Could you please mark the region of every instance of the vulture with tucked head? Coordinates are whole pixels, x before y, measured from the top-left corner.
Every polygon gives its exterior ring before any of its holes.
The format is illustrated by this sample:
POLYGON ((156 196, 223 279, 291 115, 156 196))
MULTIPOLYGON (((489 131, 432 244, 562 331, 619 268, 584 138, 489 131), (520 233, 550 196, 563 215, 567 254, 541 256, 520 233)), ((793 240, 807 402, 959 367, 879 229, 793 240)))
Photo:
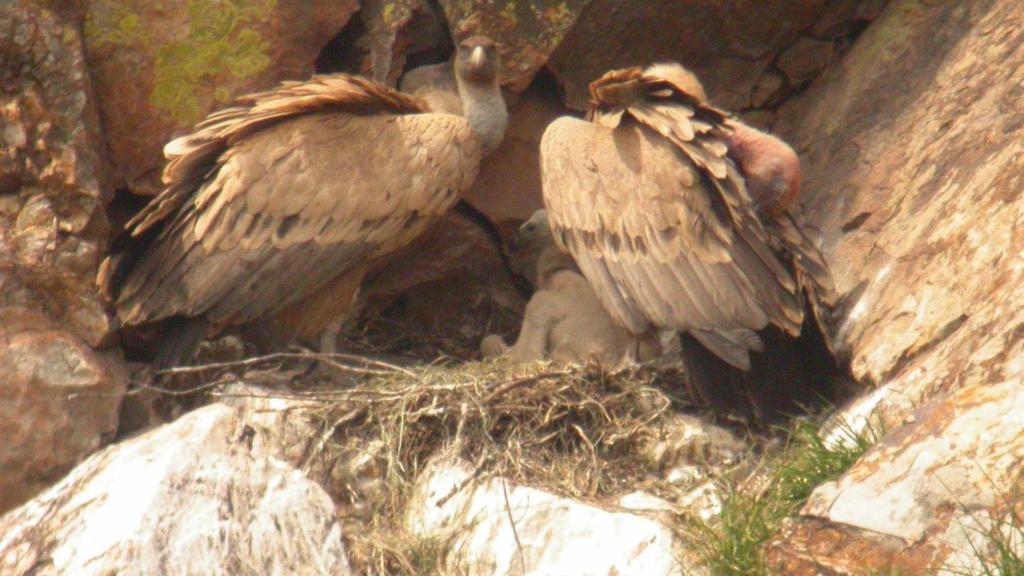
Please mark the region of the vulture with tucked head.
POLYGON ((571 254, 613 318, 637 337, 657 329, 678 330, 693 337, 720 359, 742 371, 751 369, 751 351, 761 351, 764 345, 758 332, 772 325, 791 336, 799 336, 805 312, 804 291, 813 297, 831 291, 830 273, 821 256, 788 211, 799 191, 800 167, 795 153, 781 141, 744 125, 709 104, 695 76, 677 64, 657 64, 646 69, 632 68, 610 72, 591 84, 592 102, 586 120, 564 117, 553 122, 544 133, 541 145, 543 195, 556 241, 571 254))
POLYGON ((499 62, 495 44, 485 37, 473 37, 459 44, 455 65, 463 116, 434 112, 426 102, 360 77, 342 74, 316 76, 305 82, 285 82, 273 90, 241 97, 229 108, 211 114, 191 134, 172 141, 164 149, 169 160, 162 177, 167 187, 126 225, 133 241, 125 252, 106 259, 98 278, 124 326, 166 321, 165 337, 154 363, 165 367, 187 361, 209 329, 269 319, 290 338, 317 335, 349 310, 369 262, 409 243, 456 203, 475 178, 481 158, 498 148, 508 119, 498 82, 499 62))

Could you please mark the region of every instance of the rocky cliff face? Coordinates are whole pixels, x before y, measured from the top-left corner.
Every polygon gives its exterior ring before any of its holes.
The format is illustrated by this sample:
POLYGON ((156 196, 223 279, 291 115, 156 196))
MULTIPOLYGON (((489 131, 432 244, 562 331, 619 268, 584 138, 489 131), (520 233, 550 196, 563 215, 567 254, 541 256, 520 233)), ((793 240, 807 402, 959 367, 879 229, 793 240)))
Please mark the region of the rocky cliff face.
POLYGON ((55 480, 113 435, 117 428, 117 410, 128 379, 115 354, 93 350, 113 343, 116 325, 93 287, 93 278, 111 232, 103 207, 112 195, 95 100, 77 26, 30 2, 7 2, 0 6, 0 229, 0 438, 0 508, 9 508, 55 480))
POLYGON ((1003 543, 1020 564, 1024 393, 1024 291, 1024 6, 1018 0, 786 0, 729 2, 318 0, 128 2, 16 0, 0 4, 0 511, 0 571, 5 574, 88 573, 299 573, 648 574, 657 573, 898 574, 980 573, 1003 543), (97 266, 117 228, 143 196, 158 190, 163 143, 239 94, 319 71, 356 71, 395 85, 405 71, 449 57, 454 36, 486 32, 500 41, 511 120, 508 137, 465 199, 479 215, 458 214, 368 277, 363 322, 351 335, 351 346, 430 360, 441 354, 471 359, 479 337, 498 328, 514 329, 523 305, 492 235, 506 235, 540 205, 537 146, 547 122, 585 106, 588 82, 610 68, 670 59, 689 65, 706 83, 711 100, 782 136, 798 150, 804 167, 804 213, 821 238, 842 298, 827 316, 826 339, 854 380, 855 398, 819 431, 825 453, 853 437, 872 436, 874 446, 802 491, 771 532, 751 545, 756 563, 709 561, 707 541, 727 537, 713 527, 735 521, 728 491, 764 496, 781 486, 730 432, 684 413, 663 394, 676 394, 671 373, 582 377, 574 372, 511 374, 496 366, 469 364, 469 371, 349 364, 343 390, 324 385, 290 358, 223 367, 193 377, 220 396, 178 420, 117 444, 122 406, 130 371, 119 350, 116 323, 92 285, 97 266))
POLYGON ((877 388, 850 408, 851 416, 876 415, 894 427, 886 439, 837 483, 818 489, 800 520, 776 543, 778 557, 792 574, 815 574, 824 564, 838 574, 862 573, 866 558, 878 558, 878 570, 891 563, 913 573, 944 566, 949 555, 971 556, 967 542, 992 525, 992 518, 1007 513, 1003 497, 1018 480, 1022 439, 1015 405, 1021 401, 1024 349, 1020 300, 1024 170, 1024 109, 1020 106, 1024 76, 1024 8, 1018 2, 937 3, 896 1, 861 37, 848 55, 801 97, 781 107, 777 128, 798 146, 807 167, 807 210, 822 233, 838 283, 849 298, 830 335, 849 360, 853 376, 877 388), (834 546, 835 535, 841 534, 842 546, 834 546))
POLYGON ((268 87, 283 80, 307 78, 313 71, 315 57, 322 46, 333 37, 359 8, 356 0, 338 1, 300 0, 266 0, 223 3, 210 0, 178 0, 156 4, 144 1, 98 0, 88 2, 83 25, 86 51, 116 185, 128 187, 135 194, 155 194, 159 189, 165 143, 238 95, 268 87))

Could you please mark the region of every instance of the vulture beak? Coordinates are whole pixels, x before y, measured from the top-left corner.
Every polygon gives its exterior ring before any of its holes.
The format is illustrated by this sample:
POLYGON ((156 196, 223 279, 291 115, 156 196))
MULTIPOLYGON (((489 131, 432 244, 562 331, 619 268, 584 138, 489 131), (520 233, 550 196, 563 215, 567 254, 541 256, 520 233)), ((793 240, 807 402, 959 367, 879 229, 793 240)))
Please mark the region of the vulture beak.
POLYGON ((484 66, 487 58, 485 49, 481 46, 477 46, 473 48, 470 59, 471 67, 478 70, 484 66))

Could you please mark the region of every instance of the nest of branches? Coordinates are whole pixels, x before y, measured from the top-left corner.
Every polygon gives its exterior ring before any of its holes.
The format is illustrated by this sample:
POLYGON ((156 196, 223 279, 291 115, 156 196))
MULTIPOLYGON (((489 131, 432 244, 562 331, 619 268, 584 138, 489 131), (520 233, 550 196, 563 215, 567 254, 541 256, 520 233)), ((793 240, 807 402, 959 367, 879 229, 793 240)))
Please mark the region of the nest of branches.
POLYGON ((436 551, 444 547, 433 539, 413 539, 401 529, 405 503, 417 476, 435 454, 457 454, 472 464, 475 472, 463 487, 498 474, 514 483, 531 485, 578 499, 592 501, 634 490, 654 477, 650 464, 644 461, 644 444, 657 435, 656 429, 674 402, 656 385, 665 375, 657 370, 640 368, 609 372, 595 366, 557 370, 545 365, 519 367, 498 363, 468 363, 455 367, 434 366, 389 371, 341 390, 325 390, 303 395, 304 401, 316 397, 319 408, 314 410, 330 441, 323 444, 325 458, 374 443, 386 493, 370 519, 346 531, 351 557, 366 573, 407 574, 438 573, 441 560, 436 551))
POLYGON ((410 483, 430 456, 447 447, 476 465, 478 474, 496 473, 516 482, 541 486, 577 499, 591 499, 615 492, 644 473, 636 460, 642 444, 654 434, 654 427, 673 402, 654 384, 660 374, 642 368, 608 373, 597 367, 553 370, 543 365, 519 368, 490 363, 471 363, 455 368, 433 367, 376 378, 361 385, 323 395, 322 419, 335 431, 337 442, 364 441, 369 437, 383 441, 388 481, 410 483))
POLYGON ((658 423, 673 403, 655 384, 660 374, 643 370, 608 372, 596 367, 557 370, 541 365, 517 368, 495 363, 469 363, 456 368, 426 367, 412 374, 398 373, 325 396, 321 417, 333 434, 334 448, 377 440, 388 494, 368 525, 347 531, 351 556, 367 573, 412 574, 439 573, 442 560, 434 551, 444 547, 433 540, 412 539, 400 528, 405 502, 416 477, 435 453, 457 454, 472 464, 475 471, 466 484, 498 474, 514 483, 533 485, 574 498, 593 501, 629 490, 644 482, 652 470, 643 460, 643 444, 655 436, 658 423))
MULTIPOLYGON (((353 561, 366 573, 408 574, 437 573, 439 543, 410 537, 401 528, 406 500, 420 471, 436 454, 458 455, 474 466, 474 474, 460 489, 497 474, 516 484, 529 485, 581 500, 599 502, 657 481, 654 466, 645 460, 644 445, 657 436, 659 427, 675 401, 664 393, 672 385, 658 386, 674 376, 659 369, 639 367, 609 372, 598 366, 558 369, 542 364, 521 367, 498 362, 404 368, 377 362, 355 362, 343 355, 291 354, 264 358, 276 361, 315 361, 352 376, 343 387, 315 385, 303 377, 302 390, 269 382, 264 387, 278 389, 273 395, 297 398, 323 429, 319 458, 329 460, 372 448, 386 492, 369 517, 348 519, 356 524, 345 532, 353 561)), ((270 369, 250 361, 241 367, 246 374, 208 378, 205 387, 236 379, 259 385, 268 377, 295 373, 278 364, 270 369)))

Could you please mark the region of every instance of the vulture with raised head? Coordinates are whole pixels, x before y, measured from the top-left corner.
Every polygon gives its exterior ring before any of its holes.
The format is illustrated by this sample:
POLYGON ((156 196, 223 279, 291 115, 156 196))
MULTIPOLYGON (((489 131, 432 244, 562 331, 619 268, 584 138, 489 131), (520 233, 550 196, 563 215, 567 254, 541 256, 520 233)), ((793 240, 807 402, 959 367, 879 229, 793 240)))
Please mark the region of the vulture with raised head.
POLYGON ((485 37, 474 37, 459 43, 455 66, 463 116, 432 111, 427 102, 360 77, 343 74, 315 76, 306 82, 285 82, 273 90, 241 97, 229 108, 211 114, 191 134, 172 141, 164 148, 168 161, 162 177, 167 187, 126 225, 132 240, 124 252, 108 258, 101 267, 99 283, 112 300, 123 326, 164 321, 165 335, 154 362, 161 367, 187 362, 208 330, 268 319, 289 338, 316 336, 348 311, 370 261, 408 244, 456 203, 475 178, 481 158, 498 148, 508 119, 498 82, 499 62, 495 44, 485 37))
POLYGON ((782 142, 737 121, 709 104, 697 78, 678 64, 658 64, 645 69, 633 68, 609 72, 591 84, 592 103, 585 120, 563 117, 548 126, 541 143, 543 195, 556 241, 572 255, 612 317, 637 337, 658 329, 675 330, 692 337, 723 361, 744 372, 751 368, 751 352, 762 351, 764 344, 758 332, 772 326, 791 336, 799 336, 805 313, 804 291, 814 299, 832 291, 831 277, 822 257, 789 211, 799 191, 800 169, 796 154, 782 142))

